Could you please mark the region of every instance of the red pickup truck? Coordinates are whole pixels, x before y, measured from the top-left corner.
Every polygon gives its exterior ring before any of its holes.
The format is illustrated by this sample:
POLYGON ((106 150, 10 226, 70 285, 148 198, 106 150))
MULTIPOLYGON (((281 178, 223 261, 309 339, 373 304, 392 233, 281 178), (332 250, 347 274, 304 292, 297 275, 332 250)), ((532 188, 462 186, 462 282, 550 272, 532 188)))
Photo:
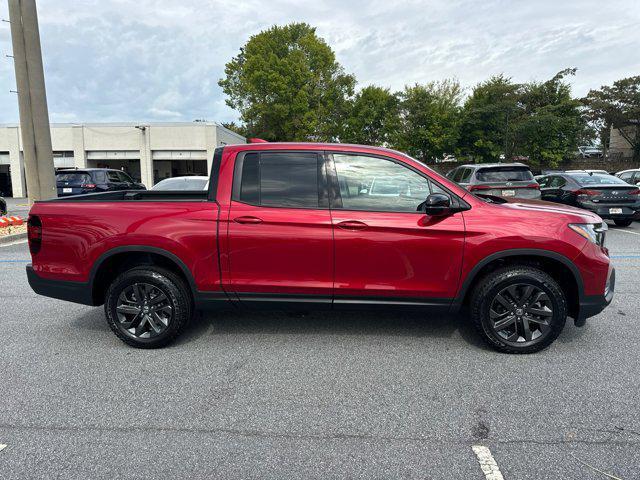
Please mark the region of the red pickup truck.
POLYGON ((433 316, 465 308, 482 337, 497 350, 514 353, 536 352, 552 343, 562 330, 568 315, 580 326, 612 301, 615 277, 604 242, 606 224, 595 214, 575 208, 533 200, 512 199, 472 194, 414 159, 393 150, 357 145, 293 143, 260 143, 217 148, 212 163, 208 191, 116 191, 36 202, 29 213, 28 234, 32 263, 26 267, 30 286, 38 294, 93 306, 104 305, 108 323, 118 337, 131 346, 150 348, 165 345, 179 335, 195 310, 235 306, 307 309, 314 308, 412 308, 433 316))

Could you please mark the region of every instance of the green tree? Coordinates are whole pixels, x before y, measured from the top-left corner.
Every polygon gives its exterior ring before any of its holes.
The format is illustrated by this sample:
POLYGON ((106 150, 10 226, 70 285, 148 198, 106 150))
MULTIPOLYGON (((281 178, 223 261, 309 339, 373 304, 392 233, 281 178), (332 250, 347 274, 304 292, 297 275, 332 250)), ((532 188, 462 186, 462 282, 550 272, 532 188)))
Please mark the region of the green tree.
POLYGON ((587 108, 587 118, 594 123, 604 138, 608 138, 611 127, 618 129, 620 133, 630 144, 633 150, 633 160, 640 161, 640 75, 615 81, 612 86, 604 86, 599 90, 591 90, 583 101, 587 108))
POLYGON ((459 147, 462 153, 482 162, 497 161, 501 154, 509 155, 509 124, 518 114, 518 95, 520 86, 513 83, 511 79, 502 75, 497 75, 475 86, 471 94, 464 103, 459 147))
POLYGON ((428 161, 456 151, 461 117, 461 103, 463 92, 458 80, 445 80, 440 82, 433 82, 423 85, 406 86, 404 90, 398 94, 400 101, 400 128, 393 141, 395 147, 423 161, 428 161))
POLYGON ((586 129, 586 123, 582 114, 580 101, 572 98, 570 85, 564 80, 566 76, 575 74, 576 68, 562 70, 547 82, 531 82, 523 85, 520 90, 518 98, 520 112, 512 124, 512 150, 514 154, 529 156, 531 165, 538 167, 557 167, 561 161, 574 155, 580 140, 584 136, 586 129))
POLYGON ((240 117, 248 135, 260 137, 271 141, 332 140, 338 137, 342 130, 342 122, 355 86, 355 77, 347 74, 336 60, 334 52, 316 33, 315 29, 305 23, 293 23, 282 27, 276 26, 252 36, 236 56, 225 67, 225 78, 218 82, 228 96, 226 103, 240 112, 240 117))
POLYGON ((344 130, 340 138, 342 142, 372 145, 388 145, 397 131, 399 122, 399 99, 387 89, 375 86, 367 86, 355 95, 344 123, 344 130))

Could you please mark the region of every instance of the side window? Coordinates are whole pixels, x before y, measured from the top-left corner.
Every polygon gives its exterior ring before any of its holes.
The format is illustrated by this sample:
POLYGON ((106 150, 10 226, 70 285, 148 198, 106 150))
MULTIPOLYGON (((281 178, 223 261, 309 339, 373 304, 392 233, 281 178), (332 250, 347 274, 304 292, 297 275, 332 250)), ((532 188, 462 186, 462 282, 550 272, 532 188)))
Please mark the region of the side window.
POLYGON ((431 191, 430 183, 428 179, 404 166, 393 161, 374 157, 339 154, 333 154, 343 208, 349 210, 407 212, 416 212, 419 205, 424 201, 431 191))
POLYGON ((619 178, 624 181, 630 183, 632 183, 632 179, 633 179, 635 172, 631 171, 632 172, 626 172, 620 175, 619 178))
POLYGON ((111 182, 120 183, 121 181, 117 171, 107 171, 107 177, 109 182, 111 182))
POLYGON ((548 186, 549 181, 549 177, 541 177, 543 178, 539 178, 537 181, 540 186, 540 188, 547 188, 548 186))
POLYGON ((561 188, 565 186, 566 184, 566 180, 562 177, 558 176, 554 176, 553 178, 552 176, 548 186, 551 188, 561 188))
POLYGON ((459 169, 454 169, 450 171, 446 174, 446 176, 447 178, 453 180, 458 170, 459 169))
POLYGON ((318 167, 318 156, 314 153, 287 153, 271 152, 258 154, 254 153, 246 154, 242 162, 242 171, 239 188, 234 191, 234 197, 240 201, 257 205, 275 207, 308 208, 319 208, 318 167))
POLYGON ((130 183, 134 183, 133 182, 132 178, 126 173, 124 172, 120 172, 118 173, 120 177, 122 182, 130 183))
POLYGON ((460 183, 467 183, 469 182, 473 172, 473 169, 471 168, 466 168, 463 170, 462 177, 459 182, 460 183))
POLYGON ((96 171, 94 175, 95 175, 95 182, 99 184, 103 184, 106 183, 106 177, 105 172, 101 171, 96 171))
POLYGON ((453 181, 458 182, 458 183, 461 181, 464 170, 463 168, 459 168, 455 170, 455 172, 452 177, 453 181))
POLYGON ((633 184, 636 184, 640 183, 640 172, 636 172, 633 180, 632 181, 633 184))

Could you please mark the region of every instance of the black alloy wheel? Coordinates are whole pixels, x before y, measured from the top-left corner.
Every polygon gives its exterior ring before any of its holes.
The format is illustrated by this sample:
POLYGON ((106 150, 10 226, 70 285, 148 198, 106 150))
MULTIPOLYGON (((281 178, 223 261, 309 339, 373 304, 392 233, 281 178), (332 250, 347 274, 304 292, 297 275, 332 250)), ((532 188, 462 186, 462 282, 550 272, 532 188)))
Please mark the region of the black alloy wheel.
POLYGON ((493 330, 496 334, 504 339, 505 343, 513 344, 537 342, 550 332, 550 321, 553 316, 553 306, 547 294, 541 289, 536 286, 525 283, 517 283, 504 288, 496 294, 491 304, 489 312, 493 330))
POLYGON ((498 351, 509 353, 532 353, 546 348, 558 337, 565 325, 568 312, 568 307, 564 291, 555 279, 535 265, 517 264, 500 268, 485 275, 476 285, 471 297, 469 306, 472 321, 486 343, 498 351))
POLYGON ((118 298, 118 302, 116 307, 117 317, 121 327, 135 337, 142 338, 151 338, 161 334, 168 328, 173 316, 173 305, 167 294, 157 287, 148 283, 135 283, 123 289, 118 298))
POLYGON ((186 282, 173 272, 153 265, 146 265, 133 268, 121 274, 110 284, 105 297, 105 312, 108 324, 112 330, 121 340, 129 345, 140 348, 154 348, 163 346, 174 340, 181 332, 191 317, 192 305, 192 298, 186 282))

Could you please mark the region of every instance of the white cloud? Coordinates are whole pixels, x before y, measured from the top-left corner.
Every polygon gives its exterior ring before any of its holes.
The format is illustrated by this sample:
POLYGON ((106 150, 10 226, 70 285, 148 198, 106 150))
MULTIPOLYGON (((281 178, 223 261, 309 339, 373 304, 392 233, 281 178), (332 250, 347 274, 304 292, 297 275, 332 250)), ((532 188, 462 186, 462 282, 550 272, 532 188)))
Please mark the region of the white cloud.
MULTIPOLYGON (((51 0, 38 3, 51 121, 173 120, 203 118, 222 121, 233 120, 236 114, 224 104, 224 96, 216 81, 224 74, 224 65, 252 35, 274 24, 305 21, 318 27, 318 33, 329 42, 346 71, 356 74, 360 87, 372 83, 400 90, 405 84, 455 77, 469 87, 493 74, 504 73, 519 81, 548 78, 565 67, 578 67, 578 74, 572 80, 576 96, 622 77, 640 74, 640 35, 636 32, 640 17, 639 0, 583 0, 579 2, 500 0, 313 1, 277 0, 268 2, 233 0, 137 0, 93 0, 75 1, 51 0)), ((7 91, 15 88, 12 63, 0 56, 0 122, 17 122, 17 99, 7 91)), ((10 54, 9 25, 0 23, 0 45, 10 54)), ((6 3, 0 2, 0 17, 7 17, 6 3)))

